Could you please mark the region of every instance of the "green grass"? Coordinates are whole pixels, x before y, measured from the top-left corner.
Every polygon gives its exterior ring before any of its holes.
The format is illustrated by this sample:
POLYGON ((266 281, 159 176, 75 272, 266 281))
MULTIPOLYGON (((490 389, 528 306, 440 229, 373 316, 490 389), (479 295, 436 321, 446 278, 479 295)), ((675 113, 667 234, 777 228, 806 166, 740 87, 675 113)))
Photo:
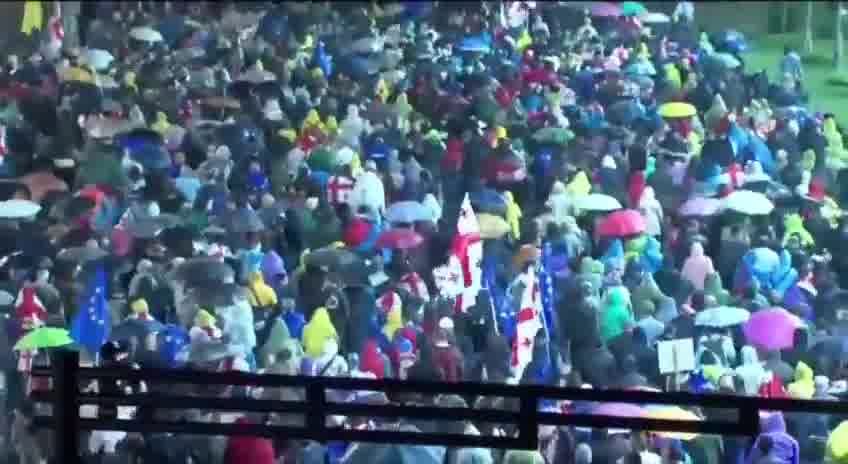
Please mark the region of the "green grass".
MULTIPOLYGON (((846 61, 846 70, 841 73, 836 73, 832 64, 832 58, 834 43, 832 39, 817 39, 814 43, 814 49, 813 54, 803 57, 805 76, 804 85, 810 96, 810 106, 813 111, 829 112, 834 113, 841 124, 848 124, 848 61, 846 61)), ((764 36, 758 40, 754 39, 751 51, 745 55, 746 69, 753 70, 766 69, 772 82, 777 78, 779 63, 783 53, 783 47, 787 44, 794 46, 798 50, 802 50, 802 36, 798 34, 764 36)), ((848 44, 845 51, 848 53, 848 44)))

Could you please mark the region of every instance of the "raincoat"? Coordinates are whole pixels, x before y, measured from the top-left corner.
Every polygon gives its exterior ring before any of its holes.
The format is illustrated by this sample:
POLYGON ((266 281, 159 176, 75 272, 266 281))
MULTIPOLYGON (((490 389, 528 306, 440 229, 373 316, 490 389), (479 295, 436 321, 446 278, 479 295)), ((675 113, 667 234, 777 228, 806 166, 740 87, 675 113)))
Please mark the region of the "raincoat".
POLYGON ((656 198, 653 187, 647 186, 643 190, 638 203, 638 209, 645 220, 646 228, 645 233, 654 237, 660 236, 662 232, 663 212, 662 206, 656 198))
POLYGON ((762 456, 758 444, 761 436, 767 435, 771 437, 773 444, 772 455, 778 457, 786 464, 799 464, 799 446, 797 441, 790 435, 786 431, 786 426, 782 412, 776 412, 777 413, 765 414, 761 413, 760 422, 761 435, 757 439, 752 447, 745 464, 757 464, 762 456))
POLYGON ((698 290, 704 290, 707 276, 714 273, 715 271, 711 258, 705 255, 702 243, 696 242, 691 245, 690 255, 684 263, 681 272, 683 277, 687 280, 698 290))
POLYGON ((273 288, 266 284, 265 280, 260 272, 255 272, 250 275, 248 286, 248 299, 251 305, 255 308, 268 308, 276 306, 278 302, 277 295, 273 288))
POLYGON ((815 392, 814 375, 813 371, 808 365, 803 362, 798 362, 795 369, 794 382, 790 383, 787 387, 788 392, 791 397, 801 399, 811 399, 815 392))
POLYGON ((303 345, 306 354, 313 358, 318 358, 323 354, 325 343, 329 340, 338 338, 337 332, 330 319, 329 313, 325 307, 319 307, 313 314, 308 324, 304 327, 303 336, 303 345))
POLYGON ((742 380, 743 389, 745 394, 753 396, 758 395, 760 387, 767 379, 768 375, 760 362, 755 348, 751 346, 743 346, 740 352, 742 360, 742 364, 735 369, 735 372, 742 380))
POLYGON ((601 322, 601 337, 605 343, 623 333, 627 324, 635 322, 630 306, 626 289, 623 287, 612 287, 606 295, 605 307, 603 311, 601 322))
POLYGON ((804 226, 803 220, 799 214, 787 214, 784 219, 784 225, 783 246, 786 246, 792 237, 797 237, 800 241, 800 245, 805 248, 815 247, 815 241, 811 235, 804 226))
POLYGON ((567 220, 565 219, 573 214, 573 198, 567 193, 565 184, 560 181, 555 181, 552 186, 551 191, 546 203, 546 206, 551 209, 552 218, 554 223, 558 224, 562 224, 567 220))
POLYGON ((520 223, 523 212, 516 202, 511 191, 506 191, 504 194, 506 205, 506 220, 510 228, 510 236, 516 241, 520 239, 520 223))

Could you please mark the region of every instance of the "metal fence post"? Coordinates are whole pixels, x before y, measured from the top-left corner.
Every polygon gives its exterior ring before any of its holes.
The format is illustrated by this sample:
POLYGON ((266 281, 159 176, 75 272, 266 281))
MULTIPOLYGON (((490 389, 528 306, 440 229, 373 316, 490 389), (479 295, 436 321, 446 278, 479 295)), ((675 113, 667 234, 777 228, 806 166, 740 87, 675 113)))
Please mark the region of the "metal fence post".
POLYGON ((53 360, 53 392, 56 400, 53 404, 53 415, 56 425, 55 432, 56 454, 62 463, 71 464, 80 463, 79 405, 79 353, 71 350, 59 350, 53 360))
POLYGON ((539 424, 538 409, 540 398, 531 393, 525 393, 520 396, 520 408, 519 413, 520 417, 518 426, 519 432, 518 437, 526 449, 538 449, 538 428, 539 424))
POLYGON ((308 430, 318 433, 323 432, 326 426, 326 396, 322 383, 317 381, 311 381, 306 387, 306 398, 309 409, 305 416, 305 423, 308 430))

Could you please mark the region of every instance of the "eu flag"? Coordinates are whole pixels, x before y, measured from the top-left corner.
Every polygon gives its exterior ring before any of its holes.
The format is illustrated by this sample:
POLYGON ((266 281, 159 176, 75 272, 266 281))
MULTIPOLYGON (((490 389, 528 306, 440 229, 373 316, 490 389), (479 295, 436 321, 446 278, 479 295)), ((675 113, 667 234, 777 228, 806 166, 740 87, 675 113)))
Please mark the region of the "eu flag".
POLYGON ((81 299, 79 307, 72 324, 71 337, 79 344, 84 347, 92 354, 97 354, 102 346, 108 339, 111 324, 111 320, 107 302, 107 280, 106 273, 102 268, 98 268, 81 299))

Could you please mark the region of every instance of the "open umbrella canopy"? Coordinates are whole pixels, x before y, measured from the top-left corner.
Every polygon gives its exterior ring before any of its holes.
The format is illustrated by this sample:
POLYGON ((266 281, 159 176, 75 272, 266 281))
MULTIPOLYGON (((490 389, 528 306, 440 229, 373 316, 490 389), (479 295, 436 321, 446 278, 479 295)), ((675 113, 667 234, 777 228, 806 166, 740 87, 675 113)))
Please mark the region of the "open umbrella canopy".
POLYGON ((157 30, 150 27, 137 27, 130 30, 129 34, 132 38, 143 42, 152 43, 162 42, 164 39, 161 33, 157 30))
POLYGON ((392 223, 412 223, 420 221, 427 221, 432 219, 430 211, 421 203, 416 201, 400 201, 392 204, 386 212, 386 219, 392 223))
POLYGON ((668 23, 672 20, 668 15, 660 12, 651 12, 647 11, 639 15, 639 19, 642 23, 647 24, 661 24, 668 23))
POLYGON ((177 267, 173 275, 176 280, 184 282, 189 287, 193 287, 203 285, 209 282, 215 282, 224 283, 233 281, 235 273, 231 266, 225 262, 212 258, 201 257, 188 260, 177 267))
POLYGON ((643 233, 646 229, 646 225, 643 217, 637 210, 620 210, 609 214, 601 223, 599 227, 598 232, 601 236, 618 238, 631 236, 643 233))
POLYGON ((16 199, 13 199, 0 202, 0 218, 17 219, 27 218, 35 216, 41 209, 41 206, 34 202, 29 200, 16 199))
POLYGON ((274 73, 267 71, 255 69, 251 69, 240 75, 238 78, 239 81, 244 81, 248 82, 252 84, 257 84, 274 81, 276 79, 276 75, 274 73))
POLYGON ((578 197, 575 203, 575 207, 580 211, 584 211, 605 212, 618 210, 623 208, 620 202, 615 198, 609 195, 598 193, 591 193, 589 194, 578 197))
POLYGON ((665 118, 688 118, 694 116, 697 112, 695 107, 692 104, 684 102, 669 102, 660 106, 658 111, 659 115, 665 118))
POLYGON ((626 1, 621 4, 621 14, 624 16, 639 16, 644 14, 648 11, 645 6, 638 2, 632 1, 626 1))
POLYGON ((379 248, 400 249, 400 250, 416 248, 418 246, 423 242, 423 237, 412 229, 396 228, 383 232, 378 238, 376 245, 379 248))
POLYGON ((534 140, 540 143, 548 143, 563 146, 568 144, 574 137, 574 133, 567 128, 549 127, 545 127, 535 132, 532 137, 534 140))
POLYGON ((736 212, 750 216, 770 214, 774 208, 773 202, 765 195, 761 193, 745 190, 736 190, 723 199, 723 209, 736 212))
POLYGON ((735 69, 741 66, 741 61, 734 56, 728 53, 714 53, 716 54, 710 55, 709 60, 724 68, 729 69, 735 69))
POLYGON ((137 319, 128 319, 114 327, 111 331, 109 336, 110 340, 126 340, 135 339, 142 341, 149 335, 153 333, 159 332, 164 329, 164 325, 154 319, 143 320, 137 319))
POLYGON ((749 343, 756 347, 769 351, 783 350, 794 346, 796 329, 804 327, 804 323, 798 317, 782 308, 771 308, 754 312, 744 327, 744 333, 749 343))
POLYGON ((471 37, 462 40, 458 46, 458 50, 466 52, 483 53, 488 53, 491 49, 490 45, 485 41, 481 38, 477 37, 471 37))
POLYGON ((743 324, 749 320, 750 316, 750 312, 742 308, 725 306, 717 306, 719 307, 708 308, 703 310, 696 314, 695 323, 696 326, 719 328, 731 327, 743 324))
POLYGON ((686 216, 707 217, 717 214, 721 209, 722 203, 720 199, 714 198, 694 197, 696 198, 691 198, 681 205, 678 211, 681 216, 686 216))
MULTIPOLYGON (((703 419, 694 413, 676 406, 669 407, 663 406, 649 409, 645 415, 646 418, 667 420, 690 421, 702 421, 703 419)), ((658 431, 653 433, 662 437, 687 441, 693 440, 699 435, 694 433, 678 432, 658 431)))
POLYGON ((57 255, 57 259, 64 261, 79 263, 101 259, 108 256, 108 252, 97 246, 83 246, 81 247, 73 247, 60 250, 57 255))
POLYGON ((224 109, 237 110, 241 108, 241 104, 238 99, 232 97, 226 96, 214 96, 203 99, 201 102, 202 104, 212 108, 220 109, 224 109))
POLYGON ((81 57, 84 62, 94 68, 95 70, 100 71, 108 68, 114 60, 114 56, 109 52, 104 49, 87 49, 81 57))
POLYGON ((346 460, 347 464, 442 464, 447 448, 432 446, 420 446, 402 445, 361 443, 363 444, 356 444, 357 448, 353 450, 346 460))
POLYGON ((338 269, 347 266, 353 265, 359 262, 363 259, 348 249, 327 247, 308 253, 305 259, 306 264, 317 267, 325 267, 331 269, 338 269))
POLYGON ((592 414, 617 417, 643 417, 648 413, 645 409, 637 405, 628 403, 604 403, 592 410, 592 414))
POLYGON ((59 328, 47 327, 41 327, 30 332, 19 340, 14 346, 15 351, 40 349, 60 347, 70 345, 74 342, 67 330, 59 328))
POLYGON ((603 17, 614 17, 622 15, 622 8, 617 4, 609 2, 593 2, 589 9, 592 16, 603 17))

